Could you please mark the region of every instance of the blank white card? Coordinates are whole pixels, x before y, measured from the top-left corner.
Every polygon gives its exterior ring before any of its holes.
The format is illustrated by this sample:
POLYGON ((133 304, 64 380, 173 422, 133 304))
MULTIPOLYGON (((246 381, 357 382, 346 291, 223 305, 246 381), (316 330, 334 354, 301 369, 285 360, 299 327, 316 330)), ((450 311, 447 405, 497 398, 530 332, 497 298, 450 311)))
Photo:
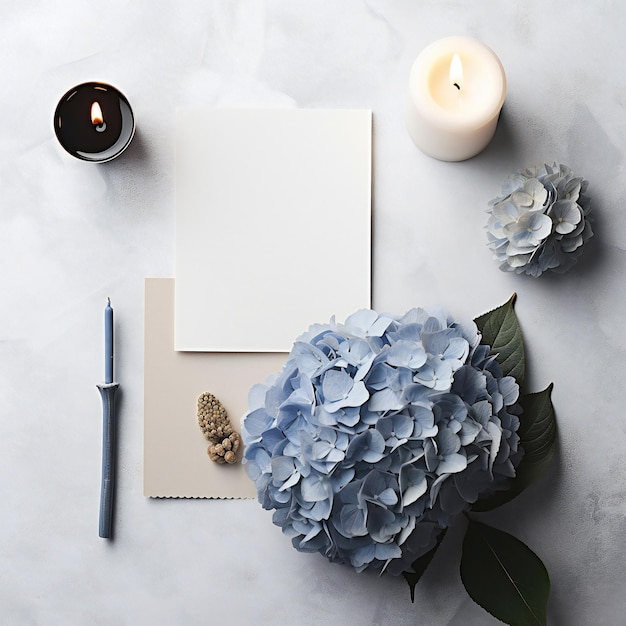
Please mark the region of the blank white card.
POLYGON ((333 314, 340 322, 357 309, 371 306, 371 152, 372 118, 370 110, 282 110, 180 109, 177 116, 176 189, 175 348, 180 351, 289 352, 295 339, 313 323, 328 322, 333 314))

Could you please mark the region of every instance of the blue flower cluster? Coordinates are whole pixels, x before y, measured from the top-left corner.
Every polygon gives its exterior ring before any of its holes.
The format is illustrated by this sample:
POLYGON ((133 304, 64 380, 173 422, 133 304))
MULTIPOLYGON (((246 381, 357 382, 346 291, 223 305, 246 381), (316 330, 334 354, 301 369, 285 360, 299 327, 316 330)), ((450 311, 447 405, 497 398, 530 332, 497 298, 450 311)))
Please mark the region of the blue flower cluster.
POLYGON ((487 228, 488 244, 503 271, 511 271, 536 277, 549 270, 563 273, 572 267, 583 250, 583 245, 593 234, 590 221, 590 198, 585 195, 588 184, 583 178, 575 176, 569 166, 554 164, 517 171, 504 182, 502 190, 503 195, 491 201, 487 228))
POLYGON ((264 385, 257 385, 250 390, 249 411, 243 418, 244 462, 248 475, 256 484, 258 498, 264 509, 274 509, 273 520, 302 552, 319 552, 332 561, 350 564, 357 572, 369 568, 400 574, 417 558, 435 546, 438 533, 449 524, 452 517, 466 509, 482 495, 506 488, 522 455, 517 432, 519 425, 518 385, 513 377, 504 376, 489 347, 480 343, 480 335, 474 323, 458 324, 441 312, 412 309, 400 318, 361 309, 344 322, 315 325, 296 340, 284 368, 264 385))

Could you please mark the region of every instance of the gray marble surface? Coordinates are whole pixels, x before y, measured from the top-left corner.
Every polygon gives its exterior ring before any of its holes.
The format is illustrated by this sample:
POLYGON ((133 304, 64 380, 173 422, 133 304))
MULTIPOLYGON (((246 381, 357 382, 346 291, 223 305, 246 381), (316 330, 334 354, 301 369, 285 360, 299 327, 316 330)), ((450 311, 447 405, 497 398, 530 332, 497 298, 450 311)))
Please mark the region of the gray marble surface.
POLYGON ((375 308, 398 312, 415 305, 444 304, 457 314, 473 316, 505 301, 514 290, 530 356, 530 387, 538 391, 552 381, 560 428, 558 456, 547 477, 489 520, 524 540, 542 557, 551 574, 550 624, 570 626, 617 626, 624 623, 626 570, 623 547, 626 530, 626 423, 623 413, 626 340, 622 325, 626 303, 625 185, 626 103, 623 38, 626 5, 616 0, 529 2, 435 0, 272 0, 106 1, 99 5, 74 0, 2 2, 0 8, 1 139, 0 144, 0 503, 0 623, 11 625, 317 624, 467 626, 497 623, 467 598, 458 575, 457 557, 463 528, 453 530, 411 602, 404 581, 354 573, 316 556, 298 554, 255 501, 149 500, 142 496, 143 342, 143 279, 174 274, 173 117, 177 106, 368 107, 374 112, 373 287, 375 308), (508 74, 509 90, 496 138, 484 153, 465 163, 442 163, 424 156, 412 145, 403 125, 407 79, 412 60, 429 41, 452 34, 475 36, 496 50, 508 74), (597 233, 578 265, 567 276, 527 279, 499 272, 485 245, 485 208, 508 172, 555 159, 589 179, 597 233), (107 80, 124 91, 134 107, 139 127, 134 142, 122 158, 102 166, 75 161, 61 150, 52 133, 52 112, 67 88, 86 80, 107 80), (102 381, 102 311, 107 295, 115 304, 117 372, 120 388, 119 477, 113 542, 98 538, 101 423, 97 382, 102 381))

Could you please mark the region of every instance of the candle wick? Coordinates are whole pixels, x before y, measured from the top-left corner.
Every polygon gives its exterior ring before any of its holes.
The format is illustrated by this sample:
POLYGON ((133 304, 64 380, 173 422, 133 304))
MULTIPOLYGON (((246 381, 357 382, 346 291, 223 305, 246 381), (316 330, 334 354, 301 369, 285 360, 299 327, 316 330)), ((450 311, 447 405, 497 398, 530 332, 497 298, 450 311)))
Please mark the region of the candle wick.
POLYGON ((455 82, 455 83, 452 84, 459 90, 461 89, 460 85, 459 84, 455 82))
POLYGON ((106 130, 106 122, 103 122, 100 124, 95 125, 95 128, 97 132, 102 132, 106 130))
POLYGON ((108 296, 107 301, 108 306, 110 306, 111 302, 110 297, 109 298, 108 296))

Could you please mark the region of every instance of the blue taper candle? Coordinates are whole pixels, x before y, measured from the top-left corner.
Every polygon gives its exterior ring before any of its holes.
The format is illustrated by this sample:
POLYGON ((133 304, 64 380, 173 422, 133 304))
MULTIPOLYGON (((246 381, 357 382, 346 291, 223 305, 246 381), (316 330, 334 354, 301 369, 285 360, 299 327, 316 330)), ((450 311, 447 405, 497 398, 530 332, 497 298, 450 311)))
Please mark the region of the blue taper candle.
POLYGON ((113 537, 113 513, 116 455, 116 432, 115 397, 119 384, 113 381, 113 340, 114 336, 113 327, 113 311, 110 300, 108 298, 104 313, 105 329, 105 383, 96 385, 100 391, 103 407, 102 472, 99 523, 99 536, 105 538, 113 537))
POLYGON ((109 298, 104 312, 105 332, 105 383, 109 384, 113 382, 113 374, 114 352, 113 343, 114 339, 113 322, 113 311, 109 298))

